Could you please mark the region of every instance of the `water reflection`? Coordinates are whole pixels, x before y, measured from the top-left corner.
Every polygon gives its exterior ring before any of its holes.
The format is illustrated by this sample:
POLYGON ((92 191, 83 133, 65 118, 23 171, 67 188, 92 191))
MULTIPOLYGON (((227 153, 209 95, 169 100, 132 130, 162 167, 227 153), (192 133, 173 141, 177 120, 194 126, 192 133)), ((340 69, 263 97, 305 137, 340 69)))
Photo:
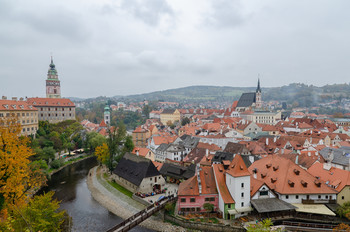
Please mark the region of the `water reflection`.
MULTIPOLYGON (((52 179, 48 182, 48 186, 41 190, 46 192, 51 190, 55 191, 54 197, 61 201, 61 209, 65 209, 73 219, 73 231, 92 232, 104 231, 122 221, 122 219, 111 213, 92 198, 92 197, 86 183, 86 179, 89 169, 97 165, 96 159, 92 158, 65 168, 52 176, 52 179)), ((130 231, 153 231, 140 227, 136 227, 130 231)))

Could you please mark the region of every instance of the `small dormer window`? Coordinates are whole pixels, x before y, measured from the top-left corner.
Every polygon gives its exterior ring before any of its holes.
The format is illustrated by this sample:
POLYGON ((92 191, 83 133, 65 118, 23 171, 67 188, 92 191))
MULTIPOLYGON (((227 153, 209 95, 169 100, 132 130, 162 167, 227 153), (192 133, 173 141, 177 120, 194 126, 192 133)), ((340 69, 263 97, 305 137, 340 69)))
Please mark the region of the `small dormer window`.
POLYGON ((13 108, 16 109, 17 109, 17 106, 16 105, 12 105, 13 108))
POLYGON ((24 105, 20 105, 20 108, 23 109, 24 109, 24 105))
POLYGON ((7 109, 8 109, 8 105, 6 104, 2 105, 7 109))

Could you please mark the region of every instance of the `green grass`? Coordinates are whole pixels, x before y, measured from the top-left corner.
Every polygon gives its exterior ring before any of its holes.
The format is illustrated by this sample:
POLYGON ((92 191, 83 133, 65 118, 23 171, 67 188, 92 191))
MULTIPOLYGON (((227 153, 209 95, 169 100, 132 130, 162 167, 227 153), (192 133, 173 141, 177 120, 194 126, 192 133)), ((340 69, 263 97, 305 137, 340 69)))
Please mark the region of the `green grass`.
POLYGON ((109 181, 108 179, 108 175, 105 173, 103 174, 104 178, 109 185, 110 185, 120 192, 129 197, 132 198, 133 193, 126 189, 122 186, 113 181, 109 181))

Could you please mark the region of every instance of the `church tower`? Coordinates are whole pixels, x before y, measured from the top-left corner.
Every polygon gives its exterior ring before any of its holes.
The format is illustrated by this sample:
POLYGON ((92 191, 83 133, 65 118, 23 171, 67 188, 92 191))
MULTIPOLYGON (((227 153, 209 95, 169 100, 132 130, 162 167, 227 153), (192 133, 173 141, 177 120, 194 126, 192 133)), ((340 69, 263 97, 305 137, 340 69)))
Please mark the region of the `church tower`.
POLYGON ((258 85, 256 91, 256 101, 255 106, 257 109, 261 109, 262 107, 262 102, 261 91, 260 84, 260 80, 258 77, 258 85))
POLYGON ((57 71, 53 62, 53 58, 51 56, 51 62, 49 66, 50 67, 48 71, 46 83, 46 97, 49 98, 61 98, 60 81, 58 78, 57 71))
POLYGON ((107 103, 104 109, 104 120, 106 125, 109 126, 110 124, 110 109, 107 103))

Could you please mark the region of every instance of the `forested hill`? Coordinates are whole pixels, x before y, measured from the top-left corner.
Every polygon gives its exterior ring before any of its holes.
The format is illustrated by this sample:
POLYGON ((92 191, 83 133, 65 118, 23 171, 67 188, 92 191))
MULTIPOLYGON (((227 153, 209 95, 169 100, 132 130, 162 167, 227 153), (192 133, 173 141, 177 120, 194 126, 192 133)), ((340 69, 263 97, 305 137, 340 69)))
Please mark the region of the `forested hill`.
MULTIPOLYGON (((255 91, 257 87, 230 87, 226 86, 222 87, 218 86, 191 86, 182 88, 166 90, 143 94, 131 95, 123 97, 117 96, 112 98, 117 100, 132 101, 141 101, 145 99, 149 101, 173 101, 183 103, 189 102, 196 103, 212 101, 210 102, 230 102, 234 100, 238 100, 242 93, 255 91)), ((297 83, 293 83, 286 86, 278 87, 262 88, 263 101, 268 101, 272 100, 285 101, 288 103, 298 102, 298 106, 312 106, 318 103, 334 100, 340 100, 344 98, 350 99, 350 84, 341 84, 327 85, 320 87, 297 83)))

